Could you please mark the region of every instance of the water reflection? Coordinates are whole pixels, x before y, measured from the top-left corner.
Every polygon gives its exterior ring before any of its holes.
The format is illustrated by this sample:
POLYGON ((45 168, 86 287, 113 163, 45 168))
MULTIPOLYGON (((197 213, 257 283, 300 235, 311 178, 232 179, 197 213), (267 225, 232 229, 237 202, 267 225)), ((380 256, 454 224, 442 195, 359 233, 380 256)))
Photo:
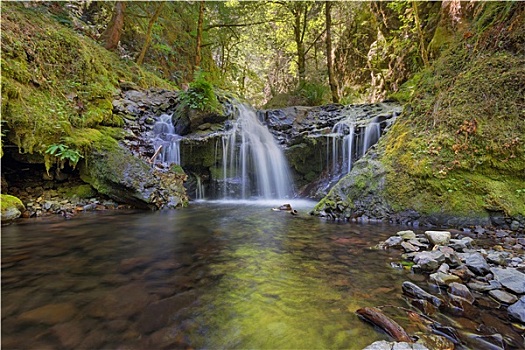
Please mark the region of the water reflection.
POLYGON ((296 217, 284 212, 272 212, 270 208, 283 203, 221 202, 202 202, 183 210, 159 212, 93 213, 77 216, 70 220, 30 221, 2 228, 2 348, 132 348, 256 348, 260 349, 291 348, 337 348, 360 349, 375 340, 388 338, 359 320, 353 312, 361 306, 404 305, 399 295, 402 281, 406 279, 405 272, 389 269, 389 262, 398 254, 367 249, 398 229, 384 225, 331 224, 307 215, 314 203, 308 202, 291 203, 301 214, 296 217))

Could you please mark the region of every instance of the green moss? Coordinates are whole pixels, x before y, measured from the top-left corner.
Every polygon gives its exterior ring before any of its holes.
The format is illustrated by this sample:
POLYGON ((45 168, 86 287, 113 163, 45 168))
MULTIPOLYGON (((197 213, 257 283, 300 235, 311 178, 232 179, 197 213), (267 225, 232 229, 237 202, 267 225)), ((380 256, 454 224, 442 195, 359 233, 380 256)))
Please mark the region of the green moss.
POLYGON ((176 174, 181 174, 179 175, 185 174, 185 173, 183 169, 180 165, 176 164, 171 164, 170 167, 170 171, 176 174))
POLYGON ((2 213, 11 208, 15 208, 21 211, 25 210, 25 207, 20 199, 14 196, 5 194, 1 194, 0 197, 0 209, 2 213))
POLYGON ((76 197, 80 199, 88 199, 93 197, 97 195, 97 191, 90 186, 92 185, 86 184, 82 185, 80 185, 67 188, 65 192, 65 195, 70 198, 72 197, 76 197))
POLYGON ((2 5, 2 114, 3 128, 9 141, 18 146, 21 153, 38 153, 43 155, 49 145, 63 143, 72 148, 77 144, 83 153, 88 152, 89 146, 83 139, 92 139, 92 130, 103 126, 123 126, 123 121, 120 116, 113 115, 111 102, 118 90, 120 81, 132 81, 140 87, 154 87, 173 88, 171 84, 148 72, 128 61, 121 61, 117 55, 105 49, 91 39, 83 36, 53 20, 45 7, 24 8, 23 4, 7 3, 2 5), (90 135, 84 137, 79 136, 85 132, 90 135))

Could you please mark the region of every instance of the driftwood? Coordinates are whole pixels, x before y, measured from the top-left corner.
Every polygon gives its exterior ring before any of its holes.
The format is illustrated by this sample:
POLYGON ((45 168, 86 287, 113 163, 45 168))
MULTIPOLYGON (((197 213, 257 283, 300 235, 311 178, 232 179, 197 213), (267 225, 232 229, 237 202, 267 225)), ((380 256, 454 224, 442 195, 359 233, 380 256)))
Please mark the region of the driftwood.
POLYGON ((160 152, 163 146, 161 145, 160 145, 154 154, 148 161, 148 163, 152 164, 153 166, 154 164, 154 162, 156 158, 160 152))
POLYGON ((382 313, 382 311, 374 307, 365 307, 355 311, 358 315, 367 321, 381 328, 388 334, 396 341, 404 342, 413 343, 413 341, 406 331, 396 322, 387 316, 382 313))

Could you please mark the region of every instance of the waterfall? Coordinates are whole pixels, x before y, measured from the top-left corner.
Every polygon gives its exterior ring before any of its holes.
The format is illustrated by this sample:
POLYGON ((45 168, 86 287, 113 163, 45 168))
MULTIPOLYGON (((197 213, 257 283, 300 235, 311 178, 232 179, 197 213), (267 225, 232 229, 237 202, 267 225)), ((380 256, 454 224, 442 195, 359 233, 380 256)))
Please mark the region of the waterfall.
POLYGON ((156 151, 160 145, 162 148, 157 160, 162 162, 170 164, 170 163, 181 164, 180 151, 180 143, 181 137, 175 133, 172 121, 172 114, 162 114, 153 127, 153 133, 154 135, 152 140, 156 151))
POLYGON ((222 162, 223 184, 223 198, 238 197, 245 199, 253 196, 267 199, 278 198, 286 198, 292 195, 291 178, 286 160, 282 151, 277 144, 272 135, 264 125, 258 119, 255 110, 245 105, 239 104, 237 108, 237 118, 229 127, 227 133, 222 136, 222 162))
POLYGON ((376 143, 379 139, 381 135, 381 131, 380 124, 377 120, 377 116, 365 126, 364 131, 364 139, 361 147, 362 151, 361 157, 365 155, 367 150, 376 143))
POLYGON ((202 180, 200 176, 196 175, 196 190, 195 197, 197 200, 201 200, 205 199, 205 193, 204 186, 202 182, 202 180))

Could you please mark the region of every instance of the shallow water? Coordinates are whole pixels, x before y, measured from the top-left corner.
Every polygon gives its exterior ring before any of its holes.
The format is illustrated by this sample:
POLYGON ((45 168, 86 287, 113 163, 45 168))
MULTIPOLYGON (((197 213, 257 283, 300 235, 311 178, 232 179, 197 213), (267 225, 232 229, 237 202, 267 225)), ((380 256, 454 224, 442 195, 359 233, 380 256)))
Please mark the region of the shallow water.
POLYGON ((368 249, 403 228, 381 224, 339 224, 307 215, 314 202, 292 201, 292 205, 300 212, 298 216, 269 210, 282 202, 232 202, 199 202, 184 210, 156 212, 106 212, 78 214, 70 220, 59 218, 23 222, 2 228, 2 348, 45 349, 77 348, 134 349, 187 348, 328 349, 360 349, 376 340, 389 338, 357 318, 354 311, 363 306, 408 306, 401 297, 401 283, 411 277, 408 271, 391 269, 390 262, 399 260, 399 252, 368 249))

